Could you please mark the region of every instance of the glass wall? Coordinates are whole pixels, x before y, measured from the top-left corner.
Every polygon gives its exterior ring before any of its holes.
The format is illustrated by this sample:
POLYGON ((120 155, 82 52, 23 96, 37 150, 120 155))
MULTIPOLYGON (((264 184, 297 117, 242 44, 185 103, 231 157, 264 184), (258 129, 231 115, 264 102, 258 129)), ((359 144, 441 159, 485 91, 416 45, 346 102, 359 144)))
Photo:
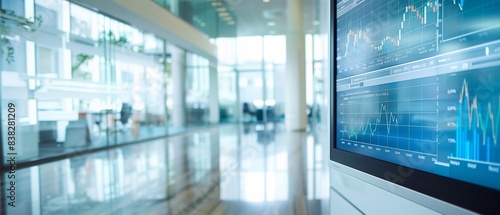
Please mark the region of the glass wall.
POLYGON ((210 78, 209 61, 202 57, 192 53, 188 52, 186 56, 186 94, 185 99, 186 107, 186 122, 188 126, 194 126, 208 124, 209 122, 209 106, 210 84, 210 78))
POLYGON ((240 115, 239 103, 238 98, 238 74, 235 69, 237 57, 237 38, 231 38, 225 37, 223 38, 217 38, 216 43, 218 54, 218 86, 219 104, 220 112, 219 114, 220 118, 220 122, 237 122, 240 115))
MULTIPOLYGON (((237 45, 237 57, 235 61, 237 71, 240 119, 244 122, 275 122, 283 120, 284 116, 284 86, 286 54, 286 37, 282 35, 268 35, 266 36, 259 36, 239 37, 236 39, 237 45)), ((226 53, 221 56, 226 56, 226 53)))
POLYGON ((219 110, 220 122, 235 122, 238 120, 239 114, 237 95, 238 89, 237 74, 233 67, 227 66, 218 66, 218 80, 219 110))
MULTIPOLYGON (((170 60, 166 41, 152 34, 78 5, 62 0, 48 0, 18 1, 2 0, 0 5, 2 9, 2 22, 0 30, 2 44, 0 69, 1 73, 1 101, 2 155, 9 153, 17 153, 17 161, 23 161, 63 154, 99 147, 131 142, 167 135, 169 131, 169 108, 173 103, 168 92, 172 92, 170 60), (16 145, 10 150, 9 141, 16 145), (12 113, 10 119, 7 113, 12 113)), ((209 61, 190 52, 185 58, 186 80, 186 96, 185 101, 191 124, 204 124, 208 121, 209 75, 209 61)))
POLYGON ((310 122, 319 122, 321 118, 320 115, 320 108, 324 103, 324 85, 323 71, 324 59, 322 47, 322 42, 319 34, 307 34, 305 38, 306 44, 306 100, 308 107, 308 116, 310 122))
MULTIPOLYGON (((237 103, 237 108, 241 121, 246 122, 258 122, 269 121, 278 122, 284 119, 285 92, 281 89, 285 89, 286 65, 286 35, 267 35, 263 36, 251 36, 231 38, 218 38, 216 43, 218 47, 219 64, 236 67, 236 72, 221 72, 225 69, 219 69, 219 87, 229 90, 232 85, 231 79, 234 77, 237 81, 237 88, 235 89, 237 97, 233 98, 225 92, 220 91, 221 101, 221 107, 226 106, 223 102, 230 104, 237 103)), ((324 60, 322 45, 319 35, 315 34, 305 34, 306 44, 306 97, 308 108, 308 115, 309 121, 319 121, 320 117, 319 112, 319 106, 323 104, 323 58, 324 60)), ((224 71, 231 71, 227 67, 224 71)))
POLYGON ((284 118, 285 93, 283 89, 285 89, 285 81, 284 83, 286 72, 286 36, 282 35, 268 35, 263 37, 264 55, 264 69, 266 77, 266 90, 267 94, 266 99, 267 105, 273 111, 268 114, 267 118, 274 121, 282 121, 284 118))

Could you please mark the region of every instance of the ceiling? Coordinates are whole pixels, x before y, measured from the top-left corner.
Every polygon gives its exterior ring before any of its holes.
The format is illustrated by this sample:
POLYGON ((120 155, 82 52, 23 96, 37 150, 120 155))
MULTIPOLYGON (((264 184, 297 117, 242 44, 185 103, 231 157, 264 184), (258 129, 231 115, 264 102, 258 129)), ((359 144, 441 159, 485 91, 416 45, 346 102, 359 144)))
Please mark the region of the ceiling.
MULTIPOLYGON (((274 35, 286 34, 287 22, 287 0, 269 0, 266 2, 262 2, 267 0, 225 0, 227 4, 232 10, 236 16, 237 24, 237 36, 274 35)), ((317 0, 302 0, 303 4, 302 10, 303 12, 303 24, 305 33, 311 33, 315 26, 313 25, 314 17, 318 15, 314 13, 314 2, 320 2, 317 0)))

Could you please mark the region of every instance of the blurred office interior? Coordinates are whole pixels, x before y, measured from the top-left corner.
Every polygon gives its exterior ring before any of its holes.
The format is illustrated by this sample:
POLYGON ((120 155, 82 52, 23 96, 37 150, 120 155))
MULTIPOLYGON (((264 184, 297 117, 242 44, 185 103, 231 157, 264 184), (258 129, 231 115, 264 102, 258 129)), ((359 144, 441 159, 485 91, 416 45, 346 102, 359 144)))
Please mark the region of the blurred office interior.
POLYGON ((16 152, 16 208, 9 206, 8 191, 2 189, 1 214, 315 214, 328 214, 328 198, 328 125, 328 39, 329 1, 317 0, 70 0, 0 0, 1 15, 0 32, 2 38, 1 63, 1 148, 2 188, 8 187, 9 155, 16 152), (15 110, 15 150, 10 149, 7 114, 15 110))

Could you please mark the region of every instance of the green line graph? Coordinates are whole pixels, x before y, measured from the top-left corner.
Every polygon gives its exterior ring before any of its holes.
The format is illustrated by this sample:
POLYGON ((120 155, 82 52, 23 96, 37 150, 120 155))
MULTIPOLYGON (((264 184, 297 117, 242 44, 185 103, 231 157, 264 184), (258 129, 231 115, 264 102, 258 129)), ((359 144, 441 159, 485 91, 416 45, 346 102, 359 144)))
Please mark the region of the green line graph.
POLYGON ((370 134, 368 135, 374 136, 376 132, 379 128, 384 117, 386 123, 384 127, 387 129, 387 134, 390 134, 391 130, 391 126, 398 126, 398 119, 393 113, 388 111, 387 105, 381 104, 377 119, 372 123, 371 118, 361 121, 358 126, 352 126, 351 125, 349 129, 346 124, 341 131, 343 139, 346 135, 348 139, 352 139, 353 137, 357 140, 359 135, 365 135, 370 134))

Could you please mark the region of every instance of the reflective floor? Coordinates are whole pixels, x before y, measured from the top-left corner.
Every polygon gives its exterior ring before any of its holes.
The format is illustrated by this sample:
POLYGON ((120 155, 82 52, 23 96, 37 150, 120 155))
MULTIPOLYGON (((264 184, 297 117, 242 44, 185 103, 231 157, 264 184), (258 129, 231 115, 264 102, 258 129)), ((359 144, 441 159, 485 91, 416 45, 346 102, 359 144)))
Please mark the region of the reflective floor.
POLYGON ((167 138, 122 147, 103 152, 72 157, 59 161, 16 171, 15 199, 9 198, 8 172, 2 178, 2 214, 232 214, 327 214, 328 207, 323 204, 328 198, 328 174, 324 147, 313 132, 286 132, 281 124, 258 125, 254 124, 241 125, 231 124, 213 127, 167 138), (8 206, 14 201, 15 207, 8 206))

